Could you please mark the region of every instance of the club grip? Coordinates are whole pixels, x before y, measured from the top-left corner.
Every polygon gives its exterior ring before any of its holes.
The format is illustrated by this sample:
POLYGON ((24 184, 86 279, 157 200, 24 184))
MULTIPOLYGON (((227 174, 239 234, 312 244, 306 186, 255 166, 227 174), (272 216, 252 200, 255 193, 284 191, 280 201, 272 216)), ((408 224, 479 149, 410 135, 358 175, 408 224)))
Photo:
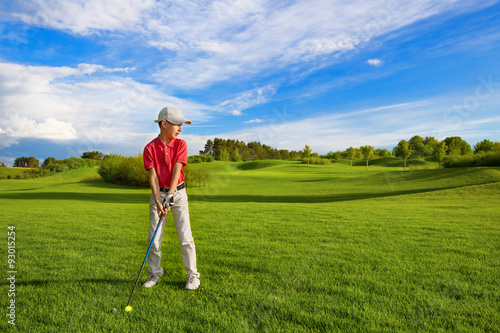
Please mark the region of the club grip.
POLYGON ((162 204, 163 204, 163 208, 169 208, 173 206, 174 203, 174 199, 172 195, 167 203, 167 198, 164 198, 162 204))

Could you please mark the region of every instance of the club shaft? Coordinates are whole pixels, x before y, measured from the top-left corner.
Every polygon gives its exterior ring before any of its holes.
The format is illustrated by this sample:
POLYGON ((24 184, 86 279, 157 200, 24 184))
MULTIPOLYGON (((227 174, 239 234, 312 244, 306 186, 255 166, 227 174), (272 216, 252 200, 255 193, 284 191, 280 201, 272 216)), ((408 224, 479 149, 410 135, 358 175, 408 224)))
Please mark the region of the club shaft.
POLYGON ((136 288, 141 275, 148 257, 153 243, 156 237, 156 235, 159 229, 163 219, 163 215, 161 215, 159 219, 159 221, 153 236, 148 248, 148 250, 145 257, 143 262, 139 273, 135 282, 135 284, 131 294, 126 305, 129 306, 130 302, 136 288))

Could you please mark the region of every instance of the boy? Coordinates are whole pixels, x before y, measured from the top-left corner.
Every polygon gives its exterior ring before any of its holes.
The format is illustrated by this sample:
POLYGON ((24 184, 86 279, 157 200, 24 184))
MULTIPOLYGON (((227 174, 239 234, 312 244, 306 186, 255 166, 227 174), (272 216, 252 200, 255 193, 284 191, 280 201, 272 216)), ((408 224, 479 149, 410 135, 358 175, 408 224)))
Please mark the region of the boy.
MULTIPOLYGON (((144 149, 143 158, 145 168, 149 173, 149 181, 152 192, 150 198, 148 244, 151 240, 159 221, 159 216, 167 214, 171 209, 173 216, 180 244, 184 266, 187 272, 187 281, 185 289, 194 290, 200 286, 199 274, 196 267, 196 257, 195 246, 191 231, 187 197, 185 188, 183 167, 187 164, 187 147, 185 141, 177 138, 181 131, 183 123, 190 124, 192 122, 184 118, 180 111, 174 107, 166 107, 161 110, 155 123, 159 123, 160 133, 158 137, 146 145, 144 149), (164 208, 163 202, 174 203, 170 208, 167 203, 164 208)), ((163 273, 161 265, 161 245, 165 223, 163 223, 153 244, 148 258, 149 276, 143 287, 150 288, 157 284, 163 273)))

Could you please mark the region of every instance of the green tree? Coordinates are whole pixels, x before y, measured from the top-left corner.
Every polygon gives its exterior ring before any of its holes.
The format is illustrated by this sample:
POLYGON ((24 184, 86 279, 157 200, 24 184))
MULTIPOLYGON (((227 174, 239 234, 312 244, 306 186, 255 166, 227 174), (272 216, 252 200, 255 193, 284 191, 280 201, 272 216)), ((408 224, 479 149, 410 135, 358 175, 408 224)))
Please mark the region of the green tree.
POLYGON ((311 153, 312 152, 309 146, 307 145, 305 145, 304 154, 304 155, 308 160, 308 164, 309 164, 311 153))
MULTIPOLYGON (((221 150, 225 148, 225 142, 224 140, 219 138, 215 138, 213 142, 212 148, 213 150, 213 157, 217 160, 221 160, 219 155, 220 155, 221 150)), ((227 151, 226 152, 227 154, 227 151)))
POLYGON ((493 150, 495 146, 495 143, 487 139, 477 143, 474 147, 474 152, 475 154, 488 152, 493 150))
POLYGON ((346 150, 348 158, 349 158, 350 162, 350 169, 352 169, 352 161, 354 158, 356 154, 356 149, 351 146, 351 147, 346 150))
POLYGON ((367 145, 365 146, 361 146, 360 149, 364 159, 366 159, 366 168, 368 171, 368 164, 369 158, 373 155, 374 149, 374 147, 372 146, 367 145))
POLYGON ((16 167, 36 168, 39 167, 39 160, 33 157, 18 157, 20 158, 16 158, 13 166, 16 167))
POLYGON ((426 157, 426 152, 423 138, 417 135, 414 135, 409 141, 409 146, 412 151, 412 157, 426 157))
POLYGON ((446 156, 447 147, 446 143, 443 141, 435 145, 434 152, 434 158, 435 156, 439 163, 439 167, 440 169, 442 164, 445 154, 446 156))
POLYGON ((409 145, 409 142, 405 140, 401 140, 398 144, 394 149, 393 151, 395 156, 400 157, 404 159, 404 170, 406 170, 406 161, 410 156, 412 154, 412 150, 409 145))
POLYGON ((355 148, 356 153, 355 154, 355 159, 361 159, 363 157, 362 154, 361 150, 359 148, 355 148))
POLYGON ((375 155, 382 158, 385 157, 390 157, 391 155, 391 153, 386 149, 379 149, 381 148, 374 150, 374 155, 375 155))
POLYGON ((218 157, 219 161, 229 161, 230 156, 229 155, 229 154, 225 148, 222 148, 219 152, 218 157))
MULTIPOLYGON (((460 156, 461 154, 461 148, 459 142, 454 138, 447 144, 448 148, 448 154, 451 156, 460 156)), ((444 141, 445 143, 447 142, 445 141, 444 141)))
POLYGON ((214 143, 209 138, 206 143, 203 151, 200 151, 200 154, 205 155, 209 155, 213 157, 214 157, 214 143))
POLYGON ((43 166, 48 166, 56 162, 56 159, 53 157, 49 157, 45 159, 43 163, 43 166))
POLYGON ((451 156, 456 156, 472 154, 472 149, 470 145, 460 137, 454 136, 456 137, 447 137, 447 138, 443 140, 446 144, 448 148, 448 154, 451 156))
POLYGON ((424 140, 424 153, 426 157, 431 156, 432 156, 434 151, 435 145, 436 145, 440 142, 434 137, 426 137, 424 140))
POLYGON ((290 152, 288 150, 280 149, 279 152, 279 158, 282 160, 288 160, 290 157, 290 152))
POLYGON ((89 152, 84 152, 81 157, 81 158, 86 159, 90 159, 101 160, 104 158, 104 154, 102 152, 96 151, 87 151, 89 152))
POLYGON ((250 156, 251 160, 258 160, 262 158, 263 154, 263 150, 262 145, 258 142, 250 142, 248 143, 248 147, 250 150, 250 156))
POLYGON ((231 160, 234 162, 240 162, 242 159, 241 154, 240 156, 239 152, 237 148, 235 148, 232 153, 231 156, 231 160))

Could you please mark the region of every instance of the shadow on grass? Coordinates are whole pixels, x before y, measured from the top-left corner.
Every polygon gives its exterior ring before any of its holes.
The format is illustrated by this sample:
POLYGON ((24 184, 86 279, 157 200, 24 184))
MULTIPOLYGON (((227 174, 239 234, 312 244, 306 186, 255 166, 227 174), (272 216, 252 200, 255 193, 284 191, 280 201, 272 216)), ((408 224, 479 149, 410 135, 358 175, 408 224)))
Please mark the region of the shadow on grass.
MULTIPOLYGON (((24 281, 16 280, 16 286, 49 286, 62 284, 67 283, 71 283, 72 285, 79 284, 98 284, 117 285, 130 284, 130 290, 131 292, 136 278, 136 276, 132 279, 108 279, 100 278, 78 279, 63 281, 59 279, 51 280, 38 280, 24 281)), ((181 289, 185 289, 184 288, 186 281, 182 279, 175 279, 167 280, 164 276, 160 281, 160 285, 167 285, 181 289)), ((142 278, 139 282, 137 288, 141 287, 146 280, 146 276, 142 276, 142 278)), ((10 281, 0 282, 0 286, 10 285, 10 281)))
MULTIPOLYGON (((217 195, 189 194, 189 202, 227 202, 242 203, 246 202, 269 203, 319 203, 336 202, 391 197, 403 195, 433 192, 473 185, 480 185, 498 182, 498 176, 489 173, 482 169, 462 168, 464 169, 445 169, 429 171, 393 172, 370 175, 357 180, 356 183, 364 184, 370 182, 375 186, 371 187, 376 191, 332 193, 317 195, 304 195, 296 192, 289 195, 261 195, 253 194, 217 195), (407 184, 406 189, 390 190, 387 184, 392 183, 390 175, 395 175, 395 183, 407 184), (418 188, 407 189, 411 186, 418 188), (369 181, 364 180, 369 177, 369 181)), ((101 193, 40 191, 14 192, 0 192, 0 199, 15 200, 57 200, 88 201, 106 203, 121 203, 144 204, 149 203, 150 191, 137 191, 141 189, 105 183, 93 182, 84 185, 90 187, 96 188, 112 189, 112 193, 108 192, 101 193)), ((353 183, 352 179, 339 180, 333 180, 353 183)), ((332 179, 320 180, 316 179, 315 182, 332 181, 332 179)))
MULTIPOLYGON (((120 279, 105 279, 103 278, 99 279, 78 279, 63 281, 59 279, 49 280, 36 280, 26 281, 16 280, 16 286, 42 286, 54 284, 69 283, 73 284, 84 283, 107 284, 115 285, 116 284, 130 283, 130 280, 120 279)), ((8 285, 11 283, 9 281, 0 283, 0 285, 8 285)), ((132 280, 132 285, 134 282, 132 280)))
MULTIPOLYGON (((425 193, 463 187, 468 185, 451 186, 404 190, 369 193, 365 192, 355 193, 347 193, 316 195, 271 195, 267 196, 263 195, 209 195, 189 194, 189 202, 212 202, 243 203, 247 202, 264 203, 323 203, 362 200, 366 199, 392 197, 403 195, 425 193)), ((118 203, 141 204, 149 203, 149 194, 145 195, 141 195, 129 193, 89 193, 67 192, 33 192, 31 193, 18 193, 0 194, 0 199, 21 200, 58 200, 89 201, 105 203, 118 203)))
POLYGON ((27 193, 0 193, 0 199, 23 200, 62 200, 85 201, 90 201, 108 203, 135 203, 140 204, 149 203, 149 193, 143 195, 135 193, 90 193, 68 192, 31 192, 27 193))
POLYGON ((241 203, 245 202, 266 203, 322 203, 348 201, 360 200, 376 198, 380 198, 397 196, 411 194, 425 193, 449 189, 454 187, 443 187, 441 188, 420 189, 375 193, 349 193, 320 195, 302 195, 286 196, 240 195, 195 195, 191 194, 189 197, 189 201, 194 202, 200 201, 207 202, 230 202, 241 203))

